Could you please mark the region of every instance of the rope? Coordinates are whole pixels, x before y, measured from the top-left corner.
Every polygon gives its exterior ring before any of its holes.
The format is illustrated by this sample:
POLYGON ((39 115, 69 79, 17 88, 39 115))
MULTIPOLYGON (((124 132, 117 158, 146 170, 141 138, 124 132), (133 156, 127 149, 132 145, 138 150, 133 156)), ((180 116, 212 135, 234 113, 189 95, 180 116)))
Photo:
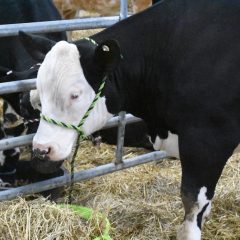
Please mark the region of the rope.
POLYGON ((80 135, 84 138, 86 138, 86 135, 85 137, 84 133, 81 128, 83 125, 85 121, 89 115, 92 109, 95 107, 96 103, 100 97, 100 96, 105 85, 106 77, 106 75, 103 79, 101 84, 96 95, 95 96, 91 104, 87 110, 79 124, 77 126, 72 124, 66 123, 50 118, 47 116, 41 113, 40 116, 41 118, 49 123, 54 124, 58 126, 64 127, 70 129, 76 130, 79 134, 80 135))
POLYGON ((72 202, 72 195, 74 183, 74 174, 75 160, 77 153, 80 143, 81 139, 81 135, 79 133, 77 140, 74 153, 73 154, 72 159, 70 164, 71 166, 70 172, 71 170, 71 176, 69 188, 68 201, 69 204, 73 203, 72 202))

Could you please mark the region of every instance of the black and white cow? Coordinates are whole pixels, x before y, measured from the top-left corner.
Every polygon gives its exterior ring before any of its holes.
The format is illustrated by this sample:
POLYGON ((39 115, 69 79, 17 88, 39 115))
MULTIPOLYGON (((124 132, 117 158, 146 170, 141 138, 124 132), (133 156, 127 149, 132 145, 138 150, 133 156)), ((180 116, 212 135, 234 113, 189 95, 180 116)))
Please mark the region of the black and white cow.
MULTIPOLYGON (((32 91, 19 94, 17 93, 2 95, 4 100, 3 109, 3 125, 0 130, 0 139, 27 134, 35 133, 37 130, 39 122, 41 106, 36 90, 32 90, 32 91)), ((175 152, 176 143, 172 144, 175 139, 174 137, 170 137, 163 141, 159 139, 156 135, 149 130, 144 122, 138 122, 126 126, 125 133, 125 140, 124 142, 125 146, 140 147, 152 150, 167 150, 170 156, 173 157, 178 158, 179 153, 175 152), (147 134, 148 132, 151 137, 149 142, 147 134)), ((1 156, 0 163, 0 177, 17 170, 17 173, 24 172, 18 162, 19 156, 19 148, 14 148, 16 149, 7 150, 0 152, 1 156)), ((3 77, 0 77, 0 82, 6 82, 24 79, 35 78, 40 65, 38 64, 25 71, 18 72, 0 66, 0 73, 3 77)), ((117 127, 98 131, 92 134, 92 139, 94 144, 98 144, 99 138, 101 142, 112 144, 116 144, 117 136, 117 127)), ((12 177, 15 178, 15 172, 12 177)), ((7 179, 3 177, 2 180, 7 179)), ((22 165, 26 167, 26 164, 22 165)))
MULTIPOLYGON (((0 82, 5 82, 37 77, 36 76, 38 67, 34 66, 31 70, 30 68, 38 62, 28 54, 18 37, 14 36, 10 37, 6 37, 0 38, 0 82)), ((31 22, 58 20, 62 19, 61 17, 51 0, 38 1, 32 0, 1 0, 0 7, 0 24, 7 24, 31 22)), ((4 118, 3 125, 0 130, 1 134, 1 138, 11 136, 17 136, 23 133, 25 128, 24 123, 21 118, 24 117, 28 122, 28 134, 38 127, 33 125, 37 123, 32 123, 30 118, 36 118, 33 114, 27 116, 26 101, 26 97, 22 97, 22 94, 18 93, 9 94, 0 96, 5 100, 3 112, 4 118), (22 99, 22 103, 20 105, 20 99, 22 99)), ((6 179, 19 167, 18 158, 19 160, 19 149, 10 149, 12 150, 0 151, 0 178, 7 181, 6 179)), ((66 40, 66 35, 63 31, 59 33, 45 33, 41 35, 57 41, 66 40)), ((20 166, 19 171, 21 173, 25 172, 20 166)), ((14 181, 15 175, 11 175, 12 178, 14 181)), ((28 107, 32 107, 29 103, 28 107)), ((28 173, 25 177, 29 177, 28 173)))
MULTIPOLYGON (((0 57, 0 82, 5 82, 31 78, 35 78, 37 73, 38 65, 34 64, 41 62, 42 59, 37 60, 32 58, 30 54, 24 49, 18 38, 14 37, 7 37, 3 38, 0 38, 0 52, 3 53, 0 57), (34 67, 30 69, 33 65, 34 67)), ((3 0, 0 5, 0 13, 1 15, 0 24, 41 21, 52 20, 60 20, 60 15, 50 0, 43 1, 25 0, 3 0)), ((11 94, 6 94, 1 97, 10 104, 5 103, 5 108, 3 109, 9 113, 3 115, 7 117, 4 122, 11 125, 15 125, 13 120, 17 118, 16 113, 28 121, 28 126, 27 133, 32 133, 37 126, 36 122, 31 123, 31 120, 38 118, 38 111, 36 111, 31 107, 38 108, 38 102, 33 99, 32 104, 29 104, 29 93, 23 94, 13 93, 11 94)), ((132 125, 126 126, 126 133, 125 144, 128 146, 134 146, 151 148, 151 145, 145 136, 147 131, 146 125, 143 123, 136 123, 132 125)), ((116 128, 102 131, 99 132, 104 142, 115 144, 116 140, 117 131, 116 128)), ((167 147, 169 141, 164 141, 164 143, 157 138, 156 134, 152 134, 150 129, 150 134, 154 149, 159 149, 160 147, 165 150, 165 144, 167 147)), ((66 40, 66 36, 65 33, 45 33, 41 35, 56 41, 62 40, 66 40)), ((19 136, 19 130, 10 128, 7 132, 11 131, 11 136, 19 136)), ((23 124, 20 124, 17 129, 23 128, 23 124)), ((175 155, 174 153, 170 155, 175 155)))
MULTIPOLYGON (((46 56, 37 75, 37 90, 41 101, 43 114, 53 119, 77 125, 90 105, 103 78, 107 77, 106 83, 102 96, 83 125, 83 131, 87 135, 102 127, 112 115, 124 110, 144 119, 147 124, 158 133, 159 138, 166 138, 168 130, 177 134, 179 138, 179 147, 182 169, 181 195, 185 210, 185 219, 178 232, 178 239, 191 240, 201 240, 201 228, 205 218, 210 213, 211 203, 216 185, 225 164, 240 140, 240 86, 239 82, 240 76, 239 64, 240 60, 240 2, 236 0, 201 0, 197 1, 189 0, 165 0, 143 12, 128 18, 91 37, 98 45, 91 41, 83 40, 72 43, 62 41, 58 43, 32 36, 20 34, 21 39, 38 60, 44 53, 46 56)), ((73 130, 57 126, 42 120, 33 141, 33 150, 42 153, 42 157, 48 162, 47 166, 55 165, 69 156, 77 137, 77 133, 73 130)), ((36 161, 36 168, 42 163, 36 161)))

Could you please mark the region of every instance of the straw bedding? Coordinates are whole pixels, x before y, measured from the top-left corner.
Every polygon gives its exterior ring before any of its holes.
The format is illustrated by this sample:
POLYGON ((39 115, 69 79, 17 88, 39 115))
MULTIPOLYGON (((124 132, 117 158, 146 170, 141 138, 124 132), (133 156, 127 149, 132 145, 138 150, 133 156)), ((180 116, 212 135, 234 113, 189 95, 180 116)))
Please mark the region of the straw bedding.
MULTIPOLYGON (((164 160, 154 162, 83 182, 75 184, 73 193, 74 203, 90 207, 107 215, 111 225, 110 235, 112 239, 123 240, 171 240, 175 239, 177 229, 183 218, 183 209, 179 192, 181 174, 179 160, 164 160)), ((47 239, 92 239, 100 234, 103 228, 94 218, 89 221, 84 220, 77 214, 69 210, 60 208, 55 204, 41 197, 37 197, 32 200, 17 199, 0 203, 0 239, 38 240, 47 239)), ((236 153, 231 157, 226 166, 217 187, 210 218, 203 229, 203 240, 240 240, 240 154, 236 153)), ((110 162, 114 159, 115 146, 103 144, 99 147, 93 146, 90 142, 84 141, 81 145, 78 152, 75 170, 85 169, 110 162)), ((133 148, 125 148, 124 153, 126 159, 143 153, 147 150, 133 148)), ((89 31, 74 33, 75 38, 89 35, 89 31)), ((66 195, 58 202, 64 202, 69 190, 65 189, 66 195)), ((65 166, 69 169, 69 162, 65 166)))
MULTIPOLYGON (((180 171, 180 165, 178 160, 164 160, 143 165, 87 181, 75 184, 73 193, 74 203, 90 207, 107 215, 112 227, 110 233, 112 239, 123 240, 127 239, 142 240, 162 240, 175 239, 176 230, 183 217, 183 210, 179 195, 180 171)), ((25 200, 21 199, 0 203, 0 225, 1 239, 56 239, 91 239, 103 230, 93 221, 87 222, 77 215, 68 210, 59 209, 57 205, 45 199, 39 197, 33 200, 25 200)), ((228 163, 219 182, 213 204, 213 211, 203 230, 203 239, 230 240, 239 239, 240 233, 240 155, 236 153, 228 163)), ((96 148, 89 142, 83 142, 78 152, 76 166, 76 170, 84 169, 111 162, 114 157, 115 147, 103 144, 96 148)), ((133 157, 146 151, 143 149, 125 148, 125 157, 133 157)), ((69 190, 65 189, 66 195, 58 202, 64 202, 69 190)))

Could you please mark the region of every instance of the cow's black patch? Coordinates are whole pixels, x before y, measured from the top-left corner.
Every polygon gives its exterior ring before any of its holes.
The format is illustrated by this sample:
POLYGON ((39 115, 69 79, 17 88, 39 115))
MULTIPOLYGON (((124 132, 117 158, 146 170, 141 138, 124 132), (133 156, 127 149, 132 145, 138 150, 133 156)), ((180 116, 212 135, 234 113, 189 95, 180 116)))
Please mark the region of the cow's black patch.
POLYGON ((201 229, 202 225, 202 222, 203 218, 202 220, 203 215, 209 204, 208 202, 202 209, 201 211, 197 216, 197 224, 200 229, 201 229))

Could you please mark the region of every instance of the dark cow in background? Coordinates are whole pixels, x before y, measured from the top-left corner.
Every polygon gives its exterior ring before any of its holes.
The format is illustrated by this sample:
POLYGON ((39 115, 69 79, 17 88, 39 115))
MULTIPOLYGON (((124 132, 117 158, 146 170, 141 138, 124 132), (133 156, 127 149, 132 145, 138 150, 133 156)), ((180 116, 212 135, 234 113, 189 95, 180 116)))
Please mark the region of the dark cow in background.
MULTIPOLYGON (((211 203, 217 183, 226 162, 240 141, 240 70, 239 66, 240 58, 240 2, 236 0, 165 0, 144 11, 118 23, 107 29, 91 37, 93 41, 81 40, 74 43, 61 42, 55 43, 32 36, 20 34, 21 39, 37 59, 43 54, 47 54, 38 72, 37 83, 37 90, 41 100, 42 113, 50 118, 75 125, 79 123, 85 112, 90 105, 102 81, 106 77, 106 83, 101 97, 82 127, 83 132, 87 135, 102 127, 112 115, 124 110, 144 119, 146 124, 157 131, 159 138, 166 138, 169 130, 179 136, 179 147, 182 170, 181 196, 185 210, 184 221, 179 230, 177 238, 183 240, 201 240, 201 230, 205 217, 210 213, 211 203)), ((41 119, 38 129, 33 141, 33 151, 40 153, 45 160, 42 164, 38 161, 35 162, 36 169, 44 170, 44 166, 56 166, 70 155, 78 134, 73 130, 51 124, 41 119)))
MULTIPOLYGON (((1 51, 0 60, 0 82, 4 82, 23 79, 27 77, 31 78, 36 77, 37 71, 33 70, 36 68, 30 69, 33 65, 39 63, 29 55, 22 44, 16 36, 12 36, 10 37, 6 37, 0 38, 0 53, 1 51)), ((36 22, 56 20, 60 20, 61 16, 53 4, 51 0, 37 1, 39 0, 1 0, 0 5, 0 24, 12 24, 17 23, 36 22)), ((12 94, 2 96, 9 102, 17 113, 20 114, 19 93, 14 93, 12 94)), ((65 32, 60 32, 58 33, 45 33, 40 35, 44 36, 56 41, 62 40, 66 40, 66 36, 65 32)))
MULTIPOLYGON (((8 94, 0 96, 5 100, 3 104, 3 122, 0 129, 0 140, 11 136, 17 136, 25 134, 35 133, 39 123, 39 111, 33 108, 30 99, 30 92, 18 94, 8 94)), ((0 188, 10 187, 14 185, 18 185, 20 183, 35 182, 65 174, 64 173, 65 169, 59 169, 56 173, 52 174, 42 174, 38 172, 31 167, 31 162, 27 160, 23 160, 19 161, 20 154, 20 150, 21 149, 17 148, 1 151, 0 152, 0 188)), ((1 68, 0 67, 2 75, 5 71, 5 76, 1 78, 1 82, 5 82, 17 80, 27 79, 36 77, 39 65, 35 65, 28 70, 19 72, 12 70, 1 68)), ((45 196, 50 196, 51 199, 56 199, 61 192, 59 189, 55 189, 51 191, 46 191, 42 193, 45 196)))
MULTIPOLYGON (((30 68, 26 70, 22 71, 16 71, 8 68, 2 67, 0 65, 0 83, 2 83, 19 80, 27 79, 36 78, 38 69, 40 65, 39 64, 35 64, 30 68)), ((17 114, 21 115, 21 106, 20 101, 22 97, 22 94, 20 93, 13 93, 9 94, 5 94, 1 96, 4 101, 8 102, 17 114)))
MULTIPOLYGON (((35 65, 39 63, 29 55, 16 36, 0 38, 0 82, 5 82, 30 78, 35 78, 37 75, 37 70, 39 66, 35 65)), ((0 0, 0 24, 7 24, 33 22, 57 20, 61 20, 61 17, 51 0, 46 0, 42 1, 38 0, 0 0)), ((5 94, 1 96, 5 101, 3 109, 4 120, 0 130, 1 134, 1 140, 3 137, 16 136, 21 135, 24 131, 29 133, 37 129, 37 124, 31 121, 31 119, 36 117, 36 112, 32 111, 31 115, 27 115, 26 103, 26 97, 21 93, 5 94), (25 129, 26 125, 23 121, 23 117, 28 122, 26 131, 25 129), (22 103, 20 105, 20 99, 22 99, 22 103)), ((39 174, 31 170, 29 164, 24 162, 18 163, 20 153, 18 148, 0 152, 0 178, 4 181, 13 183, 18 174, 24 177, 31 181, 36 177, 35 180, 50 177, 48 175, 37 177, 39 174), (32 178, 30 172, 34 173, 32 178), (15 173, 16 169, 20 170, 15 173)), ((63 31, 58 33, 45 33, 40 35, 47 37, 55 41, 66 40, 66 35, 63 31)), ((29 108, 32 104, 27 104, 29 108)))
MULTIPOLYGON (((0 5, 0 24, 26 23, 27 22, 36 22, 56 20, 60 20, 61 16, 53 4, 51 0, 46 0, 42 1, 36 0, 1 0, 0 5)), ((0 66, 4 66, 4 67, 18 71, 22 71, 28 69, 32 66, 38 62, 31 57, 23 47, 19 39, 13 36, 14 37, 8 37, 0 38, 0 53, 1 51, 0 60, 0 66)), ((66 35, 63 31, 59 33, 45 33, 41 35, 49 38, 56 41, 66 39, 66 35)))

